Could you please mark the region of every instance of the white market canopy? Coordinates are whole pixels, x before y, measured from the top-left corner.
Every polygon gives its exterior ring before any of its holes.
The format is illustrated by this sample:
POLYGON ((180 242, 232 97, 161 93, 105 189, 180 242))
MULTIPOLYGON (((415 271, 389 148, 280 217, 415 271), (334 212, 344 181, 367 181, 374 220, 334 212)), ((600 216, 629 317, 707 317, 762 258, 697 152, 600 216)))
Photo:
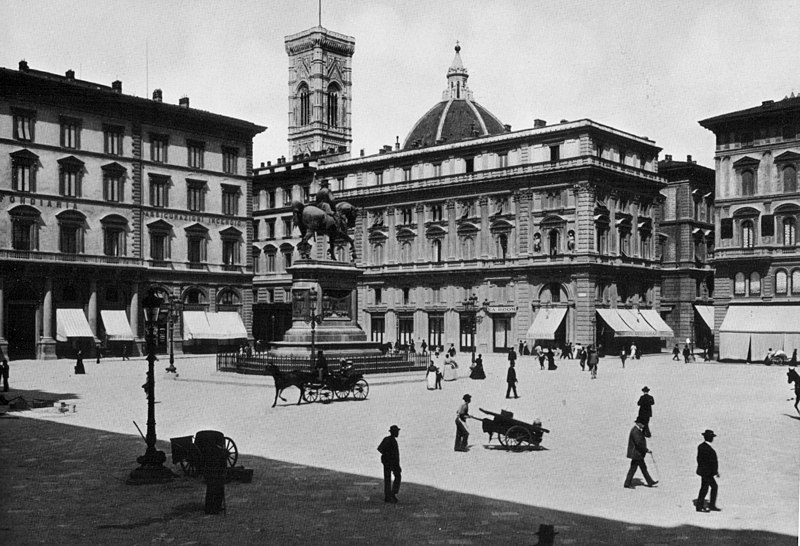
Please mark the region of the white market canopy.
POLYGON ((526 338, 531 339, 554 340, 556 331, 562 323, 567 312, 566 308, 551 308, 546 309, 540 309, 536 315, 532 324, 526 334, 526 338))
POLYGON ((133 340, 135 339, 126 314, 125 310, 101 310, 101 315, 107 338, 113 341, 133 340))
POLYGON ((746 360, 749 353, 752 360, 762 360, 769 350, 782 350, 789 354, 796 348, 800 348, 800 306, 772 305, 752 306, 740 305, 731 306, 728 309, 719 331, 720 359, 746 360))
POLYGON ((248 338, 247 331, 239 314, 231 311, 225 312, 183 311, 184 340, 213 340, 244 339, 248 338))
POLYGON ((70 338, 94 338, 94 335, 84 314, 83 309, 56 309, 56 319, 57 323, 56 336, 57 341, 66 342, 70 338))

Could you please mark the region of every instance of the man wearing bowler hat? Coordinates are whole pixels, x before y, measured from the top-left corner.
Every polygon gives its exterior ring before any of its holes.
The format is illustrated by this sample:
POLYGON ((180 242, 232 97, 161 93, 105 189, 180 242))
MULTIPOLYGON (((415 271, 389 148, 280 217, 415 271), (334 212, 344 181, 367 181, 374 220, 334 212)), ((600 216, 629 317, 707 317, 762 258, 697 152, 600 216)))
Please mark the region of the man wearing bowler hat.
POLYGON ((701 487, 695 504, 697 512, 721 511, 716 505, 717 491, 718 487, 716 482, 715 477, 719 478, 717 454, 710 444, 716 435, 712 430, 708 429, 702 433, 705 442, 699 444, 697 452, 697 469, 696 473, 701 477, 701 487), (710 487, 710 498, 708 507, 705 506, 705 497, 710 487))
POLYGON ((646 438, 650 438, 651 436, 649 426, 649 422, 652 416, 652 407, 654 404, 654 398, 649 394, 650 390, 647 386, 642 388, 643 394, 638 401, 639 411, 637 420, 643 423, 644 427, 643 431, 646 438))
POLYGON ((637 418, 634 427, 630 430, 627 457, 631 460, 629 470, 624 483, 624 488, 633 489, 632 480, 637 468, 640 469, 647 483, 647 487, 653 487, 659 482, 652 479, 649 473, 644 459, 646 454, 650 452, 647 447, 647 443, 643 431, 644 425, 637 418))
POLYGON ((383 439, 377 449, 381 454, 381 461, 383 465, 384 473, 384 482, 385 502, 390 503, 398 503, 397 495, 401 484, 401 469, 399 461, 399 447, 396 438, 398 437, 400 429, 397 425, 392 425, 389 429, 390 434, 383 439), (392 474, 394 474, 394 483, 392 483, 392 474))

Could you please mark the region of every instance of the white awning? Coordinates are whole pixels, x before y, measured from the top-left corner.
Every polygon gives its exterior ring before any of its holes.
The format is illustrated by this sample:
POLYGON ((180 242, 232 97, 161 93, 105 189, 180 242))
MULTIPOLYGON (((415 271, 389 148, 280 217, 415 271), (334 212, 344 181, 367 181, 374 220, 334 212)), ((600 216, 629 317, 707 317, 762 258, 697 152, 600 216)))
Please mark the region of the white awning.
POLYGON ((658 333, 648 322, 640 312, 629 309, 617 309, 617 311, 624 322, 629 326, 633 333, 628 335, 634 337, 659 337, 658 333))
POLYGON ((237 312, 232 312, 207 312, 206 314, 211 331, 215 334, 216 339, 245 339, 248 337, 246 329, 240 316, 237 312))
POLYGON ((537 313, 532 324, 526 334, 526 338, 531 339, 554 340, 556 331, 563 321, 567 311, 567 308, 554 308, 550 309, 540 309, 537 313))
POLYGON ((613 330, 616 337, 625 337, 634 335, 631 329, 619 315, 617 309, 597 309, 597 312, 606 324, 613 330))
POLYGON ((82 309, 56 309, 57 329, 56 337, 57 341, 65 342, 70 338, 94 338, 94 335, 90 327, 82 309))
POLYGON ((213 333, 207 320, 205 311, 183 311, 183 318, 184 340, 190 340, 217 339, 213 333))
POLYGON ((653 309, 646 309, 639 311, 644 318, 656 332, 658 336, 663 338, 670 337, 674 337, 674 332, 666 323, 657 311, 653 309))
POLYGON ((115 341, 128 340, 135 340, 125 310, 101 310, 101 316, 105 330, 107 339, 115 341))
POLYGON ((714 329, 714 307, 706 305, 695 305, 695 308, 703 321, 713 332, 714 329))

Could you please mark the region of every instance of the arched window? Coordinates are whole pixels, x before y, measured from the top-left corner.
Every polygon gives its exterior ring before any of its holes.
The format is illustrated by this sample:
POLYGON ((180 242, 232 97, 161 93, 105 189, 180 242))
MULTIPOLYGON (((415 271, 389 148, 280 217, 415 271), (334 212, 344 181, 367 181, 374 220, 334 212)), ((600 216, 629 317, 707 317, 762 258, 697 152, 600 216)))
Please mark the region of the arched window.
POLYGON ((567 248, 570 252, 575 250, 575 232, 571 230, 567 232, 567 248))
POLYGON ((508 236, 503 233, 498 235, 496 240, 497 244, 497 257, 502 259, 506 259, 507 255, 508 245, 508 236))
POLYGON ((327 124, 331 127, 339 127, 339 103, 340 89, 337 84, 332 84, 328 87, 327 100, 327 124))
POLYGON ((800 269, 793 269, 791 276, 791 291, 793 295, 800 294, 800 269))
POLYGON ((258 246, 253 246, 252 248, 253 270, 254 274, 258 275, 262 273, 261 258, 261 250, 258 246))
POLYGON ((742 196, 750 196, 754 195, 755 191, 755 175, 753 171, 748 169, 741 172, 742 192, 742 196))
POLYGON ((558 283, 550 283, 545 286, 540 295, 540 303, 556 303, 561 302, 561 285, 558 283))
POLYGON ((778 270, 775 275, 775 290, 776 294, 787 294, 788 288, 788 277, 786 271, 782 270, 778 270))
POLYGON ((794 246, 796 243, 796 221, 794 217, 783 218, 783 242, 784 246, 794 246))
POLYGON ((109 256, 117 257, 126 255, 126 240, 127 220, 121 216, 111 214, 100 220, 103 228, 104 255, 109 256))
POLYGON ((474 259, 474 239, 471 237, 464 237, 462 240, 462 258, 467 260, 474 259))
POLYGON ((402 241, 400 248, 400 254, 401 254, 400 258, 402 263, 410 263, 412 260, 412 244, 408 241, 402 241))
POLYGON ((793 192, 797 191, 797 173, 796 169, 793 165, 789 165, 784 168, 782 172, 783 178, 783 191, 786 193, 793 192))
POLYGON ((344 246, 338 244, 335 248, 335 252, 336 260, 339 262, 344 262, 346 261, 345 254, 345 250, 344 246))
POLYGON ((556 229, 552 229, 548 234, 548 252, 550 256, 556 256, 559 251, 559 231, 556 229))
POLYGON ((283 256, 283 260, 284 270, 292 266, 294 249, 291 245, 286 245, 281 247, 281 252, 283 256))
POLYGON ((223 289, 219 294, 217 300, 219 305, 240 305, 240 299, 237 293, 230 289, 223 289))
POLYGON ((735 275, 734 280, 734 295, 741 296, 745 295, 746 291, 745 282, 745 275, 740 272, 735 275))
POLYGON ((310 93, 306 84, 302 84, 298 90, 300 111, 299 116, 300 125, 303 126, 310 124, 311 105, 310 100, 310 93))
POLYGON ((752 272, 749 279, 749 295, 753 296, 760 295, 761 291, 761 287, 760 276, 757 272, 752 272))
POLYGON ((542 248, 541 237, 540 233, 535 233, 533 239, 533 252, 537 253, 541 252, 542 248))
POLYGON ((431 243, 432 255, 432 261, 438 263, 442 263, 442 243, 441 239, 433 239, 431 243))
POLYGON ((41 218, 40 212, 35 208, 25 205, 20 205, 8 211, 11 217, 12 227, 12 248, 15 250, 30 251, 37 250, 39 245, 38 228, 41 218))
POLYGON ((741 223, 741 246, 744 248, 752 248, 754 245, 754 225, 752 220, 746 220, 741 223))
POLYGON ((202 305, 206 303, 206 296, 200 289, 196 288, 190 288, 184 293, 183 300, 184 305, 202 305))
POLYGON ((85 216, 78 212, 68 210, 57 215, 59 226, 59 250, 63 253, 76 254, 83 253, 84 249, 84 234, 85 216))
POLYGON ((372 243, 372 265, 382 265, 384 261, 384 247, 382 243, 372 243))

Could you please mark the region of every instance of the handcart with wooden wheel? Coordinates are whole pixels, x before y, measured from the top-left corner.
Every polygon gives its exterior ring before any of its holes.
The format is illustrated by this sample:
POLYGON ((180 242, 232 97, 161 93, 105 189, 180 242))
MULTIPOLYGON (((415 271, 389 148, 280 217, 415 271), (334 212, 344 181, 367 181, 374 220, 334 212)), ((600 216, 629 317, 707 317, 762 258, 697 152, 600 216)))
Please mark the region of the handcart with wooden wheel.
POLYGON ((215 446, 221 451, 220 456, 224 456, 225 469, 234 467, 238 459, 238 450, 233 440, 216 431, 198 431, 195 436, 185 436, 170 439, 173 464, 179 464, 184 473, 188 476, 193 477, 201 473, 207 464, 201 446, 215 446))
POLYGON ((544 433, 550 433, 548 429, 542 427, 541 421, 537 419, 530 424, 513 418, 513 413, 502 409, 500 414, 479 408, 481 412, 494 417, 481 419, 483 431, 489 434, 489 442, 496 434, 501 445, 512 450, 517 451, 524 449, 525 444, 538 448, 542 440, 544 433))

